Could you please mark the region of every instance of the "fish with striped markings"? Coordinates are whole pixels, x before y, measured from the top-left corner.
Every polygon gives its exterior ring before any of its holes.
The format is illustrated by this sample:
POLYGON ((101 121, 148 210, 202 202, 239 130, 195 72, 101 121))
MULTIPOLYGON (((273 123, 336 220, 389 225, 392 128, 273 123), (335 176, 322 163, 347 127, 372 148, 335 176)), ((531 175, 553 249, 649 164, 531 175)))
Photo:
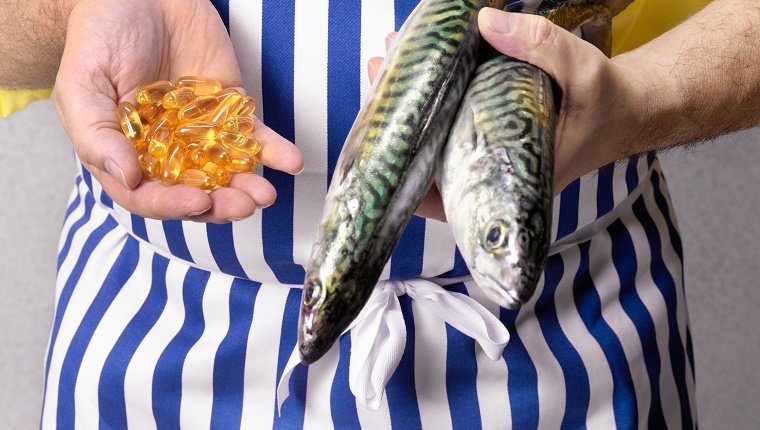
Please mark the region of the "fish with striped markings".
MULTIPOLYGON (((556 105, 551 80, 545 72, 534 66, 499 54, 478 68, 463 100, 439 163, 437 181, 446 214, 456 242, 476 283, 491 298, 502 307, 516 310, 532 296, 545 266, 550 244, 553 189, 554 137, 557 118, 556 105)), ((512 3, 506 10, 540 14, 561 27, 575 32, 608 55, 611 47, 611 16, 625 8, 632 0, 556 0, 512 3)))
POLYGON ((378 75, 372 95, 359 113, 342 150, 329 189, 322 220, 307 264, 298 332, 298 344, 302 362, 309 364, 321 357, 356 317, 368 300, 407 223, 433 180, 434 169, 465 88, 475 67, 480 41, 477 20, 478 11, 485 6, 503 8, 504 0, 426 0, 421 2, 402 28, 386 58, 385 65, 378 75))

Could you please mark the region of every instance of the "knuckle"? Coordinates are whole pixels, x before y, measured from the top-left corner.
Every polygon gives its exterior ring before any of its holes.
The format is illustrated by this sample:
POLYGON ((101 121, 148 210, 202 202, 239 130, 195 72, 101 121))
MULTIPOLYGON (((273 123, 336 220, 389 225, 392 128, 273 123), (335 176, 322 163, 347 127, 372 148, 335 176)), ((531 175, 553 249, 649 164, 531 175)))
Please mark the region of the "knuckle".
POLYGON ((530 33, 531 41, 534 47, 538 47, 549 44, 553 44, 557 38, 557 27, 547 19, 541 16, 536 16, 532 23, 530 33))

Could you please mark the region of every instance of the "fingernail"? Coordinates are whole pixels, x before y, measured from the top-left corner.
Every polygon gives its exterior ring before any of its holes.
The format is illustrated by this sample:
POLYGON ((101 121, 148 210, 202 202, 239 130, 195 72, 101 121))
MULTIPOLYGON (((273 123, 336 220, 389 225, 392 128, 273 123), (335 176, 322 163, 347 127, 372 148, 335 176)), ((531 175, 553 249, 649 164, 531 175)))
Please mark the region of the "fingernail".
POLYGON ((485 23, 491 30, 497 33, 509 33, 513 26, 513 19, 512 14, 500 11, 493 8, 484 8, 481 13, 485 23))
POLYGON ((128 189, 130 188, 127 183, 126 178, 122 170, 114 161, 109 159, 105 161, 104 166, 106 171, 112 176, 124 187, 128 189))
POLYGON ((377 65, 375 65, 371 60, 368 65, 369 73, 370 77, 375 76, 376 76, 378 69, 377 65))
POLYGON ((231 218, 227 218, 226 221, 231 222, 241 221, 249 217, 229 217, 231 218))
POLYGON ((190 217, 200 215, 207 212, 211 209, 211 205, 207 208, 199 211, 193 212, 188 213, 187 216, 190 217))

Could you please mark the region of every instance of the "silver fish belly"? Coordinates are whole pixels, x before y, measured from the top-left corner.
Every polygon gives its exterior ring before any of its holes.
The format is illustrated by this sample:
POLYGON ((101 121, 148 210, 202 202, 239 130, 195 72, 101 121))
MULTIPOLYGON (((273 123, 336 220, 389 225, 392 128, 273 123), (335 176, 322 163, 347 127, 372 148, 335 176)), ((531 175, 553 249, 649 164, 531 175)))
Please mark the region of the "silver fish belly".
POLYGON ((347 138, 329 189, 323 216, 308 263, 299 324, 299 349, 303 363, 311 363, 322 356, 355 318, 368 300, 406 224, 432 182, 435 167, 458 105, 475 66, 480 37, 477 27, 477 12, 484 6, 503 7, 504 0, 427 0, 420 4, 404 26, 387 57, 384 69, 380 72, 371 97, 360 112, 347 138))
POLYGON ((543 271, 548 253, 551 229, 553 164, 553 143, 557 116, 550 78, 535 66, 503 56, 498 56, 481 65, 477 70, 463 100, 439 163, 437 179, 447 217, 460 251, 477 284, 495 301, 505 308, 516 309, 530 298, 543 271))

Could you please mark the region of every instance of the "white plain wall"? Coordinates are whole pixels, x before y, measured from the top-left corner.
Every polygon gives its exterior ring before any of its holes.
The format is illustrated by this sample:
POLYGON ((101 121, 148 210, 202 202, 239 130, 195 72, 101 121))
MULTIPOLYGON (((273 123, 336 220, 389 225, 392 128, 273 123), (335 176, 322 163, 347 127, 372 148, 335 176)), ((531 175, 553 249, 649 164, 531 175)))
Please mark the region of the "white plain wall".
MULTIPOLYGON (((760 428, 758 409, 760 394, 760 290, 760 250, 760 127, 730 136, 690 150, 675 150, 663 155, 664 172, 669 183, 684 242, 687 294, 695 352, 700 427, 705 429, 722 428, 735 429, 760 428)), ((59 230, 73 179, 74 168, 69 144, 50 102, 37 102, 25 110, 0 121, 0 179, 3 201, 0 205, 0 363, 0 429, 29 429, 38 427, 45 350, 53 309, 55 260, 59 230)))

